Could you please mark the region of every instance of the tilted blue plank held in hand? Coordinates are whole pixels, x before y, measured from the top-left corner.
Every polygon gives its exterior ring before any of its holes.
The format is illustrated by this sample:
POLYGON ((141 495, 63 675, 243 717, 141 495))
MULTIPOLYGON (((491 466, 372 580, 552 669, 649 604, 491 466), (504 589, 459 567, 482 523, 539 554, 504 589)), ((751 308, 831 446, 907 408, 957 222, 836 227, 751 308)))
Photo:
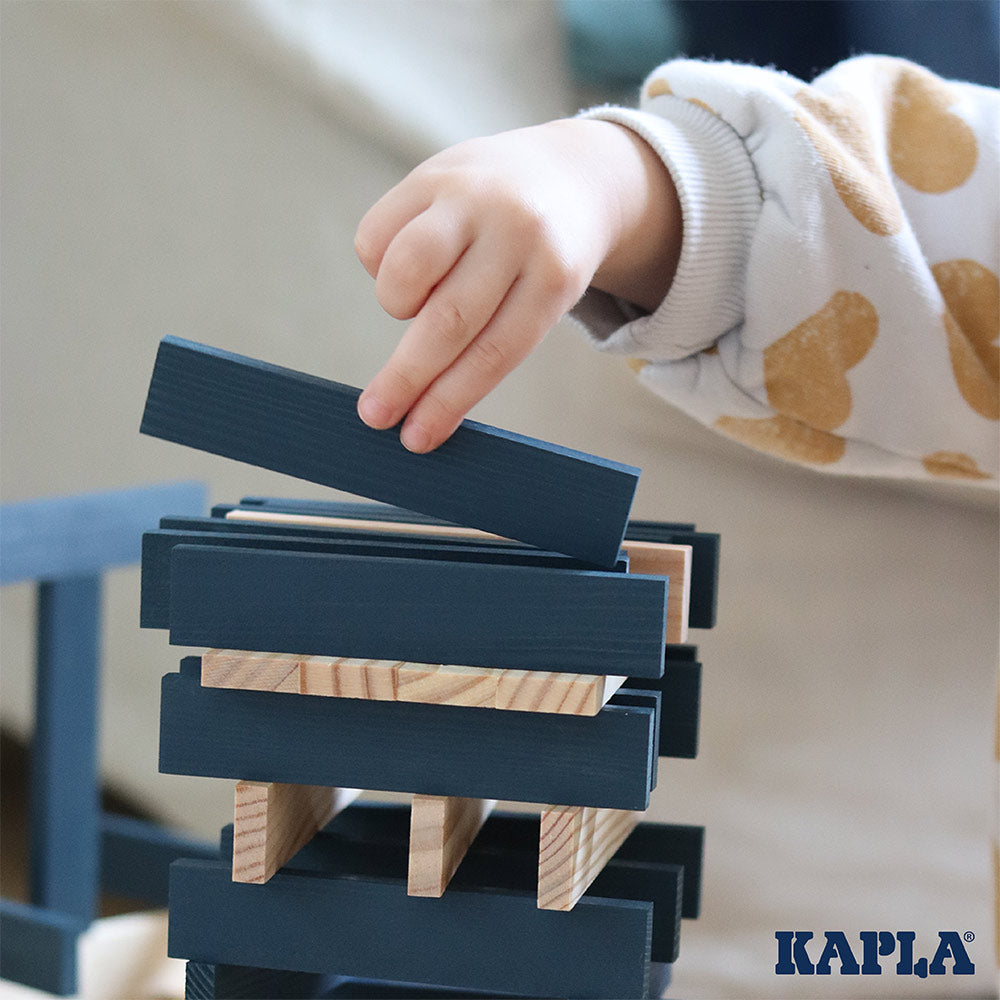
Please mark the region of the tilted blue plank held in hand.
POLYGON ((640 470, 468 420, 438 450, 418 456, 404 449, 395 430, 376 431, 363 424, 355 411, 360 390, 346 385, 169 336, 160 343, 141 426, 144 433, 307 480, 567 554, 607 568, 617 561, 640 470))

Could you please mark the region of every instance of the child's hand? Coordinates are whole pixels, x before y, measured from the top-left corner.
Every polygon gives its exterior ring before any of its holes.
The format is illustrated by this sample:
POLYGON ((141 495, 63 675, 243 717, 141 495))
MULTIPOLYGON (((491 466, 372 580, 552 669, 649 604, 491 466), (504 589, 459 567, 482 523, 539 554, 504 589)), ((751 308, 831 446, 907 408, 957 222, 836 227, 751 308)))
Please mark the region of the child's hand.
POLYGON ((601 121, 565 120, 462 143, 430 158, 381 199, 361 220, 355 242, 358 257, 375 280, 378 301, 393 317, 412 320, 392 356, 361 395, 358 412, 366 424, 382 430, 404 419, 401 442, 413 452, 431 451, 451 435, 467 411, 514 369, 591 284, 653 309, 667 292, 679 252, 680 220, 674 187, 660 160, 638 136, 620 126, 601 121))

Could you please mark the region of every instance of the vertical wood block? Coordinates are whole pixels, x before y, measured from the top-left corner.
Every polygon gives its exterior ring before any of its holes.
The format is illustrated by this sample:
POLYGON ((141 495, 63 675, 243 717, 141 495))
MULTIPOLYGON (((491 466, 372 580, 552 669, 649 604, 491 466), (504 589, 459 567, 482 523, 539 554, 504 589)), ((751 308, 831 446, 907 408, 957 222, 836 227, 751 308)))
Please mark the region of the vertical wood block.
POLYGON ((235 791, 234 836, 232 875, 234 881, 261 884, 266 882, 339 811, 347 806, 360 794, 360 790, 270 782, 239 781, 235 791))
POLYGON ((626 539, 622 546, 629 558, 629 573, 667 576, 670 580, 668 596, 665 642, 672 644, 687 643, 689 621, 692 566, 692 546, 630 540, 626 539))
POLYGON ((412 801, 408 865, 407 894, 413 896, 440 897, 444 891, 479 830, 496 804, 496 800, 415 794, 412 801))
POLYGON ((643 813, 635 811, 595 808, 583 806, 549 806, 542 810, 539 837, 538 904, 539 909, 571 910, 642 817, 643 813))

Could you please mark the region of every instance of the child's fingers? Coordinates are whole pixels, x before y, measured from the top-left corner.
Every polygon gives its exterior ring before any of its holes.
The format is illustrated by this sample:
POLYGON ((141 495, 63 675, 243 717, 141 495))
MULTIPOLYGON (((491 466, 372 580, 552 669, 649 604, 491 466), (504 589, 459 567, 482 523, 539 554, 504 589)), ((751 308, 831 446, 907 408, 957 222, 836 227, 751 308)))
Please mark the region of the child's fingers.
POLYGON ((450 436, 469 410, 490 392, 525 359, 558 320, 564 309, 527 280, 519 278, 488 325, 428 388, 410 410, 401 430, 401 440, 409 450, 422 453, 434 449, 450 436))
POLYGON ((432 194, 408 179, 391 189, 365 213, 357 227, 354 240, 355 253, 366 270, 373 278, 377 276, 383 257, 392 241, 404 226, 427 209, 432 201, 432 194))
POLYGON ((418 400, 432 382, 454 362, 488 323, 503 300, 517 275, 516 264, 503 258, 497 260, 489 246, 478 242, 472 244, 444 279, 440 282, 404 333, 390 359, 371 381, 359 401, 359 412, 363 420, 371 426, 379 428, 395 426, 418 400))
POLYGON ((455 213, 432 207, 411 220, 396 234, 383 254, 376 276, 376 296, 383 309, 396 319, 410 319, 418 313, 436 287, 460 259, 468 246, 471 238, 466 221, 455 213))

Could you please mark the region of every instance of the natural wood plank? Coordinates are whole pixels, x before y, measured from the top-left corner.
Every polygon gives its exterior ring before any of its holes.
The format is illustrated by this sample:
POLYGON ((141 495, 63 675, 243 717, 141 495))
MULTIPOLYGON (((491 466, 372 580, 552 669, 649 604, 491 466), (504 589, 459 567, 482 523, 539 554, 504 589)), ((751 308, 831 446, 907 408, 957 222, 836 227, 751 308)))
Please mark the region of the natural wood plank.
POLYGON ((547 806, 541 813, 539 842, 538 905, 539 909, 571 910, 611 857, 643 816, 642 812, 581 806, 547 806))
MULTIPOLYGON (((673 644, 687 643, 690 605, 692 562, 692 546, 686 545, 631 540, 626 538, 621 545, 629 558, 629 573, 667 576, 670 580, 667 602, 667 623, 665 642, 673 644)), ((288 526, 336 528, 403 536, 418 536, 474 541, 499 540, 502 536, 476 529, 457 526, 329 516, 246 509, 233 509, 226 514, 225 520, 288 526)))
POLYGON ((397 661, 351 659, 209 649, 202 657, 202 685, 208 687, 293 693, 383 701, 393 701, 591 716, 595 715, 624 682, 625 677, 536 671, 506 670, 455 665, 416 664, 397 661))
POLYGON ((437 898, 441 896, 479 830, 496 804, 496 800, 415 794, 412 801, 408 863, 407 895, 437 898))
POLYGON ((360 794, 360 790, 271 782, 241 781, 236 784, 234 820, 233 881, 260 884, 266 882, 338 812, 347 806, 360 794))

